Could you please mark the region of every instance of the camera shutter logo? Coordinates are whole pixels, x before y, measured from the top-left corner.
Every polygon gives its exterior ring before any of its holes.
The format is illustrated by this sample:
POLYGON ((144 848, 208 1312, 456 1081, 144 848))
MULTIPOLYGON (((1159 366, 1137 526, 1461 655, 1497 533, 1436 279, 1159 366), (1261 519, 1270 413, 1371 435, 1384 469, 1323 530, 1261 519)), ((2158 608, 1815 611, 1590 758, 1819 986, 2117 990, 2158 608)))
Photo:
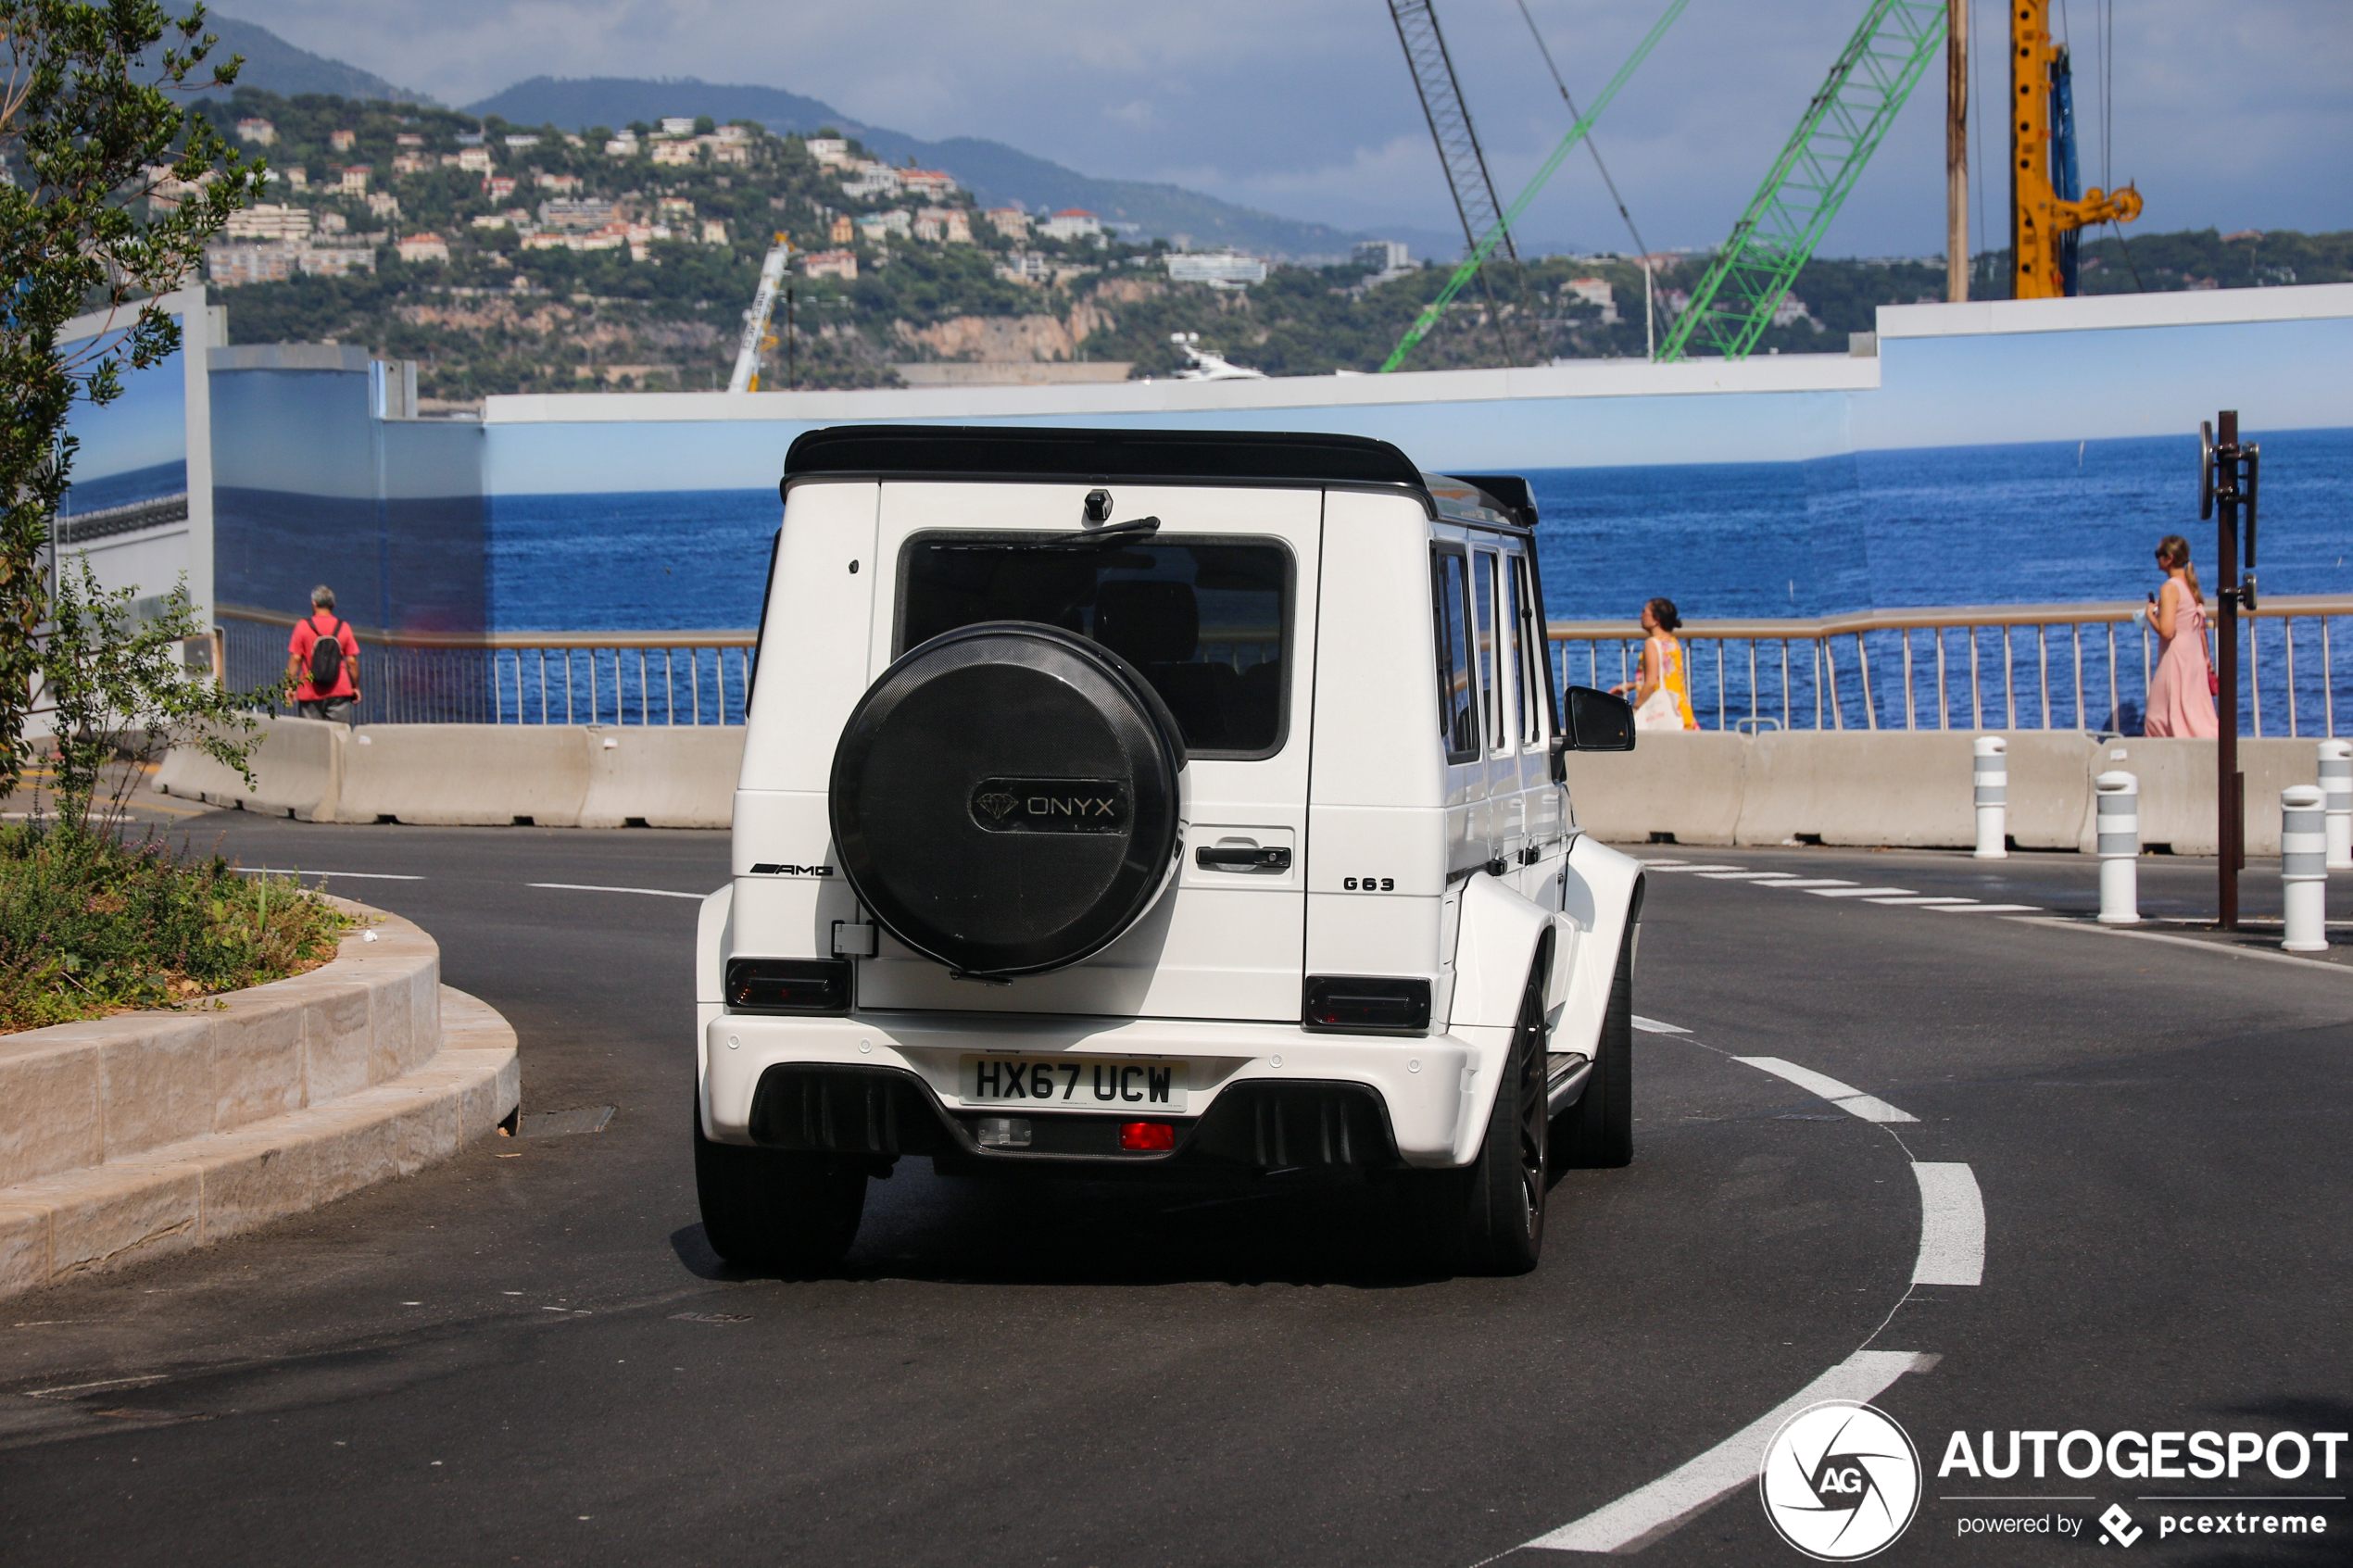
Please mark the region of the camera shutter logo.
POLYGON ((1790 1547, 1817 1561, 1842 1562, 1869 1558, 1897 1539, 1914 1518, 1920 1497, 1922 1472, 1917 1450, 1900 1425, 1870 1405, 1837 1399, 1812 1406, 1785 1421, 1768 1445, 1759 1476, 1760 1495, 1768 1521, 1790 1547))

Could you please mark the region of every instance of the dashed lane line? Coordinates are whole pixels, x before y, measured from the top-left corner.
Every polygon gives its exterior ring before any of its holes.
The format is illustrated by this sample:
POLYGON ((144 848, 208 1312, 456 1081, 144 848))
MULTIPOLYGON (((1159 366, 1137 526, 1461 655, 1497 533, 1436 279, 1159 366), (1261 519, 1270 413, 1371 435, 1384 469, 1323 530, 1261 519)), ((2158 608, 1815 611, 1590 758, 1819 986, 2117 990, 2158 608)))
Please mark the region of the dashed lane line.
POLYGON ((1970 1166, 1964 1162, 1914 1162, 1912 1168, 1920 1190, 1922 1208, 1921 1237, 1912 1281, 1913 1285, 1974 1286, 1982 1285, 1985 1253, 1985 1216, 1982 1193, 1970 1166))
POLYGON ((1864 1121, 1879 1123, 1912 1123, 1919 1119, 1878 1098, 1826 1075, 1774 1057, 1741 1056, 1732 1059, 1792 1083, 1864 1121))
POLYGON ((640 895, 703 901, 709 895, 665 890, 634 887, 545 883, 532 883, 524 884, 535 888, 640 895))
POLYGON ((1693 866, 1669 861, 1643 861, 1647 868, 1664 871, 1687 872, 1709 880, 1745 882, 1760 886, 1798 889, 1823 897, 1862 899, 1869 903, 1936 909, 1944 912, 2044 913, 2044 907, 2018 904, 1992 904, 1963 897, 1916 895, 1912 890, 1890 886, 1861 886, 1851 879, 1801 878, 1789 874, 1729 867, 1693 866))
POLYGON ((1783 1423, 1802 1410, 1827 1400, 1871 1401, 1906 1373, 1929 1371, 1939 1358, 1915 1351, 1858 1350, 1748 1426, 1667 1474, 1583 1517, 1525 1544, 1529 1549, 1617 1554, 1639 1550, 1709 1508, 1730 1492, 1754 1483, 1764 1447, 1783 1423))
POLYGON ((332 872, 288 868, 240 867, 233 868, 241 874, 262 874, 366 880, 422 881, 427 879, 420 875, 394 873, 368 873, 346 872, 332 872))
POLYGON ((1689 1035, 1690 1030, 1638 1015, 1632 1015, 1631 1025, 1636 1031, 1670 1035, 1689 1035))
MULTIPOLYGON (((1811 1405, 1829 1400, 1872 1401, 1906 1373, 1927 1373, 1942 1359, 1938 1354, 1859 1348, 1764 1416, 1666 1475, 1523 1546, 1528 1549, 1626 1554, 1641 1550, 1756 1479, 1766 1444, 1785 1421, 1811 1405)), ((1982 1193, 1967 1163, 1909 1160, 1921 1194, 1921 1231, 1909 1290, 1923 1286, 1978 1286, 1982 1282, 1985 1245, 1985 1221, 1982 1193)), ((1918 1118, 1827 1076, 1775 1057, 1734 1057, 1738 1060, 1805 1087, 1864 1120, 1882 1123, 1915 1123, 1918 1118)), ((1690 1033, 1649 1019, 1636 1022, 1654 1032, 1690 1033)))

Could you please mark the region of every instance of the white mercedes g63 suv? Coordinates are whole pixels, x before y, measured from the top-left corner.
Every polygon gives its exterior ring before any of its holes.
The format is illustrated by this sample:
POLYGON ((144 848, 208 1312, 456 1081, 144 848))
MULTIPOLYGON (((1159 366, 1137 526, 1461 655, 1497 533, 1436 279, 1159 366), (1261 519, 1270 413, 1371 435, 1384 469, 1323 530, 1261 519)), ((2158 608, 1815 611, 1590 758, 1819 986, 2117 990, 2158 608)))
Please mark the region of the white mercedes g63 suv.
POLYGON ((822 1269, 839 1261, 859 1225, 867 1181, 911 1153, 959 1173, 1188 1173, 1353 1166, 1395 1187, 1399 1213, 1444 1267, 1508 1274, 1538 1261, 1549 1166, 1623 1166, 1630 1157, 1630 1004, 1641 866, 1576 830, 1563 752, 1633 746, 1629 706, 1586 687, 1555 703, 1526 483, 1425 474, 1389 443, 1331 434, 849 425, 803 433, 787 458, 734 818, 732 883, 706 901, 698 927, 696 1174, 709 1243, 744 1266, 822 1269))

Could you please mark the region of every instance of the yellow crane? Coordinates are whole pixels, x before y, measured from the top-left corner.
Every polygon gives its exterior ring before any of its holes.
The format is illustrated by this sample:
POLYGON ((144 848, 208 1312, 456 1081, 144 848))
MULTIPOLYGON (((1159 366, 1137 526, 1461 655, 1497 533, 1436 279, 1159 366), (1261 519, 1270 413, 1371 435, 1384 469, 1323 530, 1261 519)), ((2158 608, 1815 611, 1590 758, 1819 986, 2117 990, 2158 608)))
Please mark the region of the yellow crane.
POLYGON ((2072 199, 2073 140, 2070 76, 2065 47, 2055 41, 2049 29, 2049 0, 2010 0, 2010 104, 2012 297, 2023 299, 2062 297, 2075 292, 2064 252, 2066 237, 2088 226, 2134 220, 2143 209, 2142 198, 2131 183, 2108 193, 2095 187, 2072 199), (2060 176, 2054 178, 2054 98, 2060 99, 2060 176))

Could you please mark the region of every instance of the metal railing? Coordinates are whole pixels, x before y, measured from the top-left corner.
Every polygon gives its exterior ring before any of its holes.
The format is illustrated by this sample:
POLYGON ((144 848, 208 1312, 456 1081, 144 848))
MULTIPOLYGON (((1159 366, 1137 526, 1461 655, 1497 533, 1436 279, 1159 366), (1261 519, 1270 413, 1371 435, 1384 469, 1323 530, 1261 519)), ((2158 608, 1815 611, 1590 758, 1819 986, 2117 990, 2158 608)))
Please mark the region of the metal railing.
MULTIPOLYGON (((1681 629, 1693 712, 1704 729, 1906 730, 2059 728, 2139 734, 2159 648, 2154 632, 2133 621, 2138 604, 2092 603, 1880 610, 1816 619, 1689 622, 1681 629)), ((2333 620, 2353 615, 2353 597, 2267 596, 2258 612, 2241 618, 2240 730, 2246 735, 2336 736, 2333 620)), ((1555 621, 1548 626, 1549 645, 1562 683, 1606 686, 1637 678, 1641 629, 1630 622, 1555 621)))
MULTIPOLYGON (((755 658, 757 633, 731 631, 543 633, 385 633, 354 625, 359 646, 359 723, 426 722, 698 725, 742 724, 755 658)), ((276 683, 284 673, 294 617, 238 606, 219 610, 222 668, 231 685, 249 691, 276 683)))

